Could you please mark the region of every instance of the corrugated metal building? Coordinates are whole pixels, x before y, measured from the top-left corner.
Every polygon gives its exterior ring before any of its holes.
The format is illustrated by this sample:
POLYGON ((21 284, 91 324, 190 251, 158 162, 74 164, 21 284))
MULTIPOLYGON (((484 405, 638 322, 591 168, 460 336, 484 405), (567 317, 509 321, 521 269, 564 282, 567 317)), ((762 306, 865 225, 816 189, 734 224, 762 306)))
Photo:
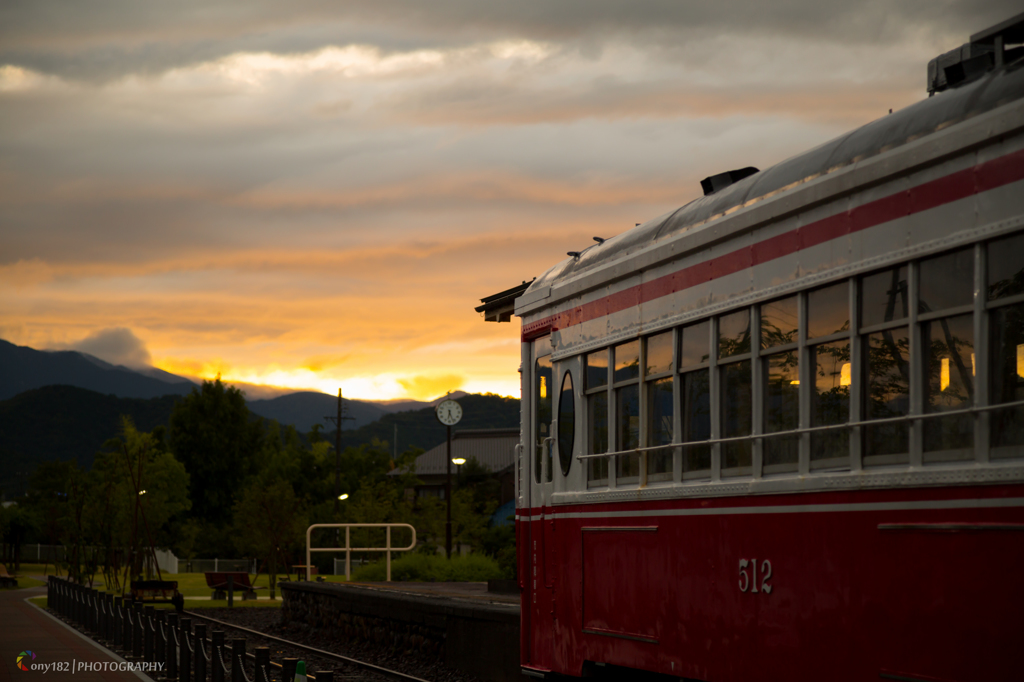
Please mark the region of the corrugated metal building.
MULTIPOLYGON (((520 433, 517 427, 510 429, 492 429, 458 430, 452 432, 451 459, 474 459, 501 481, 501 498, 498 504, 504 504, 514 498, 515 447, 519 442, 520 433)), ((447 443, 442 443, 416 458, 414 475, 423 482, 417 489, 417 495, 444 498, 447 470, 447 443)), ((403 471, 396 469, 388 475, 401 475, 403 471)), ((457 472, 457 466, 452 464, 453 480, 457 472)))

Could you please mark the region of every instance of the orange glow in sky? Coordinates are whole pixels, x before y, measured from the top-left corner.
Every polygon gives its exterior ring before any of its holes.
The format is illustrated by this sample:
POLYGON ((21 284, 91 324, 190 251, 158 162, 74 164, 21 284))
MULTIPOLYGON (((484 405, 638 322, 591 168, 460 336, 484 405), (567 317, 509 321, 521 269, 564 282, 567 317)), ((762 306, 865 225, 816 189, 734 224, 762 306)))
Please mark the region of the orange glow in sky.
POLYGON ((1005 16, 956 0, 940 13, 911 12, 889 5, 823 5, 807 0, 766 11, 763 2, 737 0, 698 6, 687 3, 598 3, 570 13, 570 3, 441 3, 424 13, 422 4, 396 0, 387 12, 363 0, 327 7, 221 0, 164 12, 157 4, 127 13, 75 5, 47 13, 45 0, 7 18, 0 35, 0 339, 39 349, 80 348, 112 363, 151 366, 190 377, 336 393, 363 399, 432 399, 452 390, 518 396, 519 325, 487 323, 473 310, 480 299, 529 280, 600 237, 611 237, 698 197, 702 178, 732 168, 764 168, 922 98, 927 61, 1005 16))

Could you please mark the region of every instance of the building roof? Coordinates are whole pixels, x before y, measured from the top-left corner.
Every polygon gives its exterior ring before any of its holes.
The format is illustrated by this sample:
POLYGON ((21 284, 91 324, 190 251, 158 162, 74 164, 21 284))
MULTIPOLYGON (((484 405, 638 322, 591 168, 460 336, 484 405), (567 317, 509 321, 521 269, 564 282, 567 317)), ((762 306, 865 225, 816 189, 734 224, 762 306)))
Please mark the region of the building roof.
MULTIPOLYGON (((451 450, 451 458, 464 458, 468 460, 472 457, 493 473, 498 473, 514 464, 515 447, 519 442, 520 436, 519 427, 508 429, 485 429, 454 431, 452 435, 451 450)), ((415 471, 416 476, 444 475, 447 471, 447 443, 442 443, 416 458, 415 471)), ((388 475, 398 475, 404 472, 396 468, 388 475)), ((456 472, 454 465, 452 471, 456 472)))

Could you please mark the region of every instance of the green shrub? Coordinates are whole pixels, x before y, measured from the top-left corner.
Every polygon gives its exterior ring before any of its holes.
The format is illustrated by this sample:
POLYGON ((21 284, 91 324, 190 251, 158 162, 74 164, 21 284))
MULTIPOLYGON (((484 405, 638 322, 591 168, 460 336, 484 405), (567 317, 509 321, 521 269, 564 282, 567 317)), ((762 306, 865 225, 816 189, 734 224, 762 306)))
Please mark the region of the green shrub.
MULTIPOLYGON (((406 554, 392 561, 392 581, 438 582, 474 582, 502 578, 502 573, 497 561, 484 555, 472 554, 464 557, 455 555, 450 561, 442 555, 428 555, 414 552, 406 554)), ((386 581, 386 564, 384 559, 355 570, 353 577, 354 581, 371 582, 386 581)))

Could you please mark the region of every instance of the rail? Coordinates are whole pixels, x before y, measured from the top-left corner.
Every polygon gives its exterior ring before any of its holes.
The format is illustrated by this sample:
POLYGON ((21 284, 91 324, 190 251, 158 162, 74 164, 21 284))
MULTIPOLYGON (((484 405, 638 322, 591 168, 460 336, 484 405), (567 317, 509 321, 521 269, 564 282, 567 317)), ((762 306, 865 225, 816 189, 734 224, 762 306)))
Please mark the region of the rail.
POLYGON ((664 444, 634 448, 612 452, 581 454, 576 455, 576 460, 583 460, 643 454, 651 451, 731 443, 746 442, 836 430, 844 430, 889 424, 911 422, 938 418, 977 414, 1004 409, 1010 409, 1024 406, 1024 400, 938 412, 905 415, 853 422, 802 428, 774 432, 664 444))
POLYGON ((391 583, 391 552, 409 551, 416 547, 416 530, 412 525, 401 523, 383 523, 381 524, 314 524, 308 527, 306 533, 306 579, 310 581, 311 573, 311 552, 343 551, 346 553, 345 570, 346 581, 350 580, 351 574, 351 551, 357 551, 371 552, 378 551, 386 552, 386 581, 391 583), (386 547, 381 548, 377 547, 355 548, 351 547, 351 532, 352 528, 386 528, 386 547), (311 548, 311 537, 312 531, 317 528, 345 528, 345 547, 311 548), (391 547, 391 529, 400 527, 409 528, 413 536, 408 547, 391 547))

